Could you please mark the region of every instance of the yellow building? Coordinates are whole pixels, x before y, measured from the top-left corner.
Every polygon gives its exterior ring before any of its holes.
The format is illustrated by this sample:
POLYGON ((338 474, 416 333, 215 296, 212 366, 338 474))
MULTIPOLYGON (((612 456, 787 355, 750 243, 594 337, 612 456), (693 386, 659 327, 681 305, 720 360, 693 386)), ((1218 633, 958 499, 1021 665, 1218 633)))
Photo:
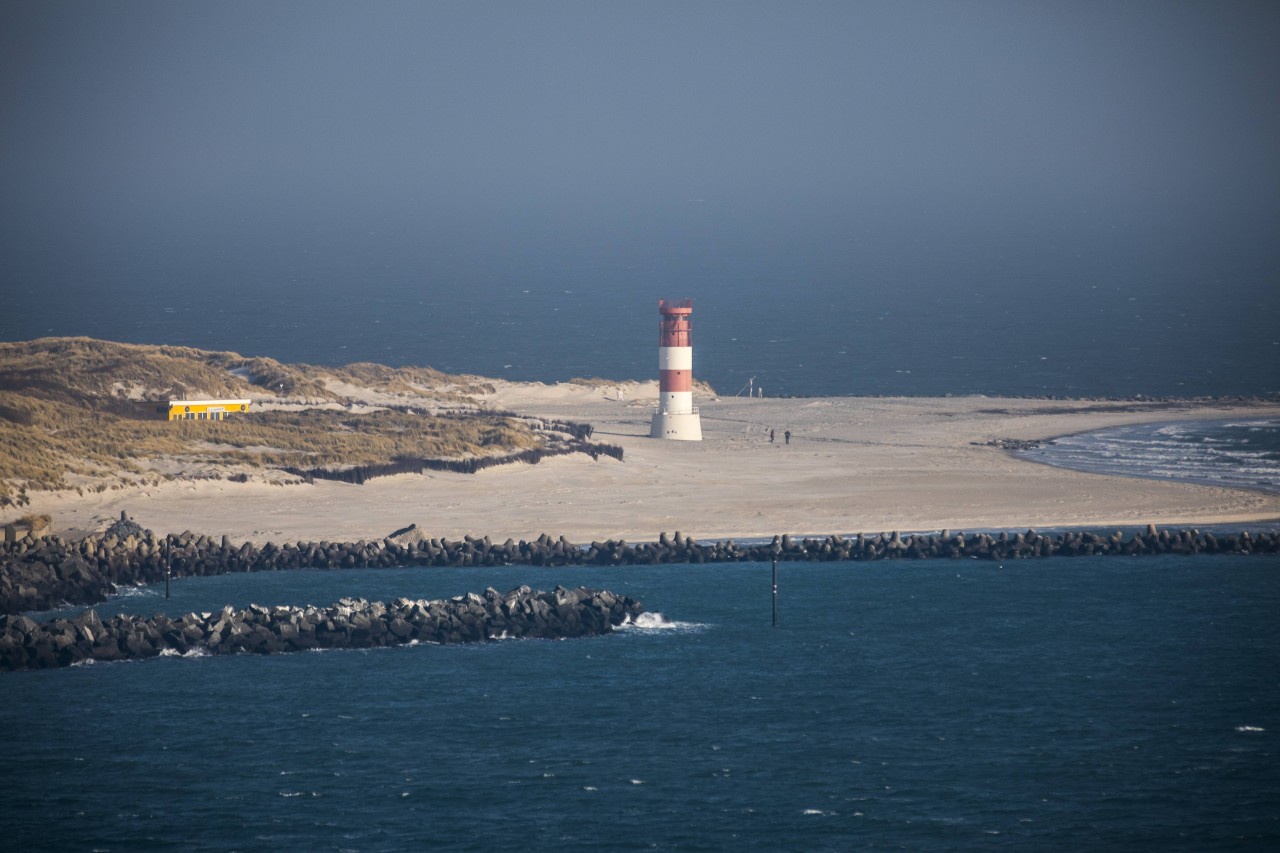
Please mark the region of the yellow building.
POLYGON ((226 399, 224 400, 171 400, 157 409, 162 413, 167 412, 167 420, 221 420, 232 414, 248 413, 251 401, 247 399, 226 399))

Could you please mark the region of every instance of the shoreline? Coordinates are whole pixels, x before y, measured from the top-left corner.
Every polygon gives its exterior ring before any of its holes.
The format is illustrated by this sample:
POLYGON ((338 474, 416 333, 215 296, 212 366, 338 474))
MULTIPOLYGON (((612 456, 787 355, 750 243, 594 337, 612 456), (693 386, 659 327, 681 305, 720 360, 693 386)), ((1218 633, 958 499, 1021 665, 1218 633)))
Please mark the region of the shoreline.
MULTIPOLYGON (((1017 458, 1040 465, 1085 473, 1136 479, 1145 479, 1231 489, 1280 497, 1280 483, 1252 483, 1213 479, 1206 474, 1199 475, 1193 471, 1183 474, 1151 474, 1126 471, 1124 464, 1109 462, 1107 457, 1100 454, 1089 457, 1078 464, 1066 464, 1061 458, 1070 454, 1050 449, 1060 441, 1095 436, 1100 443, 1113 436, 1098 435, 1123 430, 1158 429, 1168 427, 1184 427, 1196 432, 1208 427, 1226 427, 1237 421, 1250 419, 1265 420, 1280 426, 1280 412, 1247 418, 1243 416, 1165 420, 1107 426, 1066 433, 1036 442, 1038 446, 1008 450, 1017 458), (1038 452, 1047 457, 1057 454, 1057 461, 1037 457, 1038 452)), ((1202 465, 1197 470, 1203 472, 1209 470, 1202 465)))
POLYGON ((99 531, 125 511, 141 525, 162 534, 187 530, 251 542, 379 539, 413 523, 431 537, 488 536, 532 540, 545 533, 580 542, 614 539, 649 542, 674 531, 701 540, 842 535, 887 531, 1087 529, 1275 524, 1280 518, 1280 495, 1167 480, 1092 474, 1049 465, 984 442, 1041 441, 1118 425, 1280 416, 1280 402, 1240 404, 965 397, 699 398, 705 441, 683 442, 648 439, 649 418, 657 399, 656 383, 541 384, 497 382, 481 404, 530 416, 591 423, 595 440, 623 447, 624 460, 557 457, 534 464, 517 463, 472 474, 427 473, 390 476, 355 485, 327 482, 281 486, 258 481, 174 480, 157 486, 92 493, 33 493, 31 505, 17 514, 50 514, 54 531, 99 531), (783 444, 784 429, 793 432, 792 444, 783 444))

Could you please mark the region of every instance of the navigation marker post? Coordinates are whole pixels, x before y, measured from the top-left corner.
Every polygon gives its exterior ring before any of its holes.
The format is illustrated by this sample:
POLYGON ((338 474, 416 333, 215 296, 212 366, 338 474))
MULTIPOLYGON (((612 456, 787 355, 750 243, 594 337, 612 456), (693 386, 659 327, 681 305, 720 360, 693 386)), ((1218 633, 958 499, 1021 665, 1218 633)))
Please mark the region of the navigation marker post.
POLYGON ((777 559, 775 556, 772 561, 772 626, 776 628, 778 623, 777 620, 777 600, 778 594, 777 571, 777 559))

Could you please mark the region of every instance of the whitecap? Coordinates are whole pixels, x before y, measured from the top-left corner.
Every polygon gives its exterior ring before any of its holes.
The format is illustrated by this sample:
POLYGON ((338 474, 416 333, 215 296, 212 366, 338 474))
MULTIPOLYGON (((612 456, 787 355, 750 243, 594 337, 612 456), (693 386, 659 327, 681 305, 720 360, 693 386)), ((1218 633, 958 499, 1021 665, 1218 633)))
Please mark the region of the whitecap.
POLYGON ((1251 733, 1264 732, 1265 728, 1261 727, 1246 725, 1235 726, 1235 731, 1243 733, 1251 733))
POLYGON ((1055 439, 1038 448, 1021 451, 1017 454, 1044 463, 1095 473, 1191 482, 1221 487, 1255 489, 1273 493, 1280 491, 1280 455, 1273 449, 1262 447, 1239 434, 1230 435, 1220 432, 1224 428, 1256 428, 1270 432, 1280 429, 1280 423, 1268 420, 1250 421, 1190 421, 1173 423, 1119 426, 1055 439))
POLYGON ((696 633, 705 630, 708 626, 702 623, 686 622, 666 619, 661 612, 646 612, 640 614, 633 619, 629 617, 619 628, 619 630, 631 630, 645 633, 661 631, 674 631, 688 633, 696 633))
POLYGON ((114 596, 122 598, 145 597, 152 597, 160 595, 158 589, 154 589, 139 585, 140 586, 117 586, 114 591, 114 596))

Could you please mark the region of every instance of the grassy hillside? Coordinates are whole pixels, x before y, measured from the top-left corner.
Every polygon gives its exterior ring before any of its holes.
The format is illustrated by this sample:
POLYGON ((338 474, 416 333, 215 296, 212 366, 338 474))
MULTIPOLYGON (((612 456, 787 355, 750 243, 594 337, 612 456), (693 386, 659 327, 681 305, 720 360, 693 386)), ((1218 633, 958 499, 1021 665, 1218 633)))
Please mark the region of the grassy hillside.
POLYGON ((259 411, 224 421, 167 422, 148 418, 155 408, 139 401, 237 397, 318 404, 341 403, 346 385, 396 396, 419 412, 445 406, 455 409, 470 402, 469 395, 487 390, 481 379, 449 376, 427 368, 393 368, 367 363, 335 368, 283 364, 274 360, 180 347, 129 345, 83 338, 55 338, 0 344, 0 506, 26 504, 30 490, 68 488, 101 490, 137 482, 154 482, 179 473, 221 476, 286 466, 307 467, 379 464, 401 457, 448 458, 504 453, 542 443, 522 422, 475 411, 465 416, 417 414, 391 409, 361 414, 334 408, 305 408, 300 411, 259 411))

